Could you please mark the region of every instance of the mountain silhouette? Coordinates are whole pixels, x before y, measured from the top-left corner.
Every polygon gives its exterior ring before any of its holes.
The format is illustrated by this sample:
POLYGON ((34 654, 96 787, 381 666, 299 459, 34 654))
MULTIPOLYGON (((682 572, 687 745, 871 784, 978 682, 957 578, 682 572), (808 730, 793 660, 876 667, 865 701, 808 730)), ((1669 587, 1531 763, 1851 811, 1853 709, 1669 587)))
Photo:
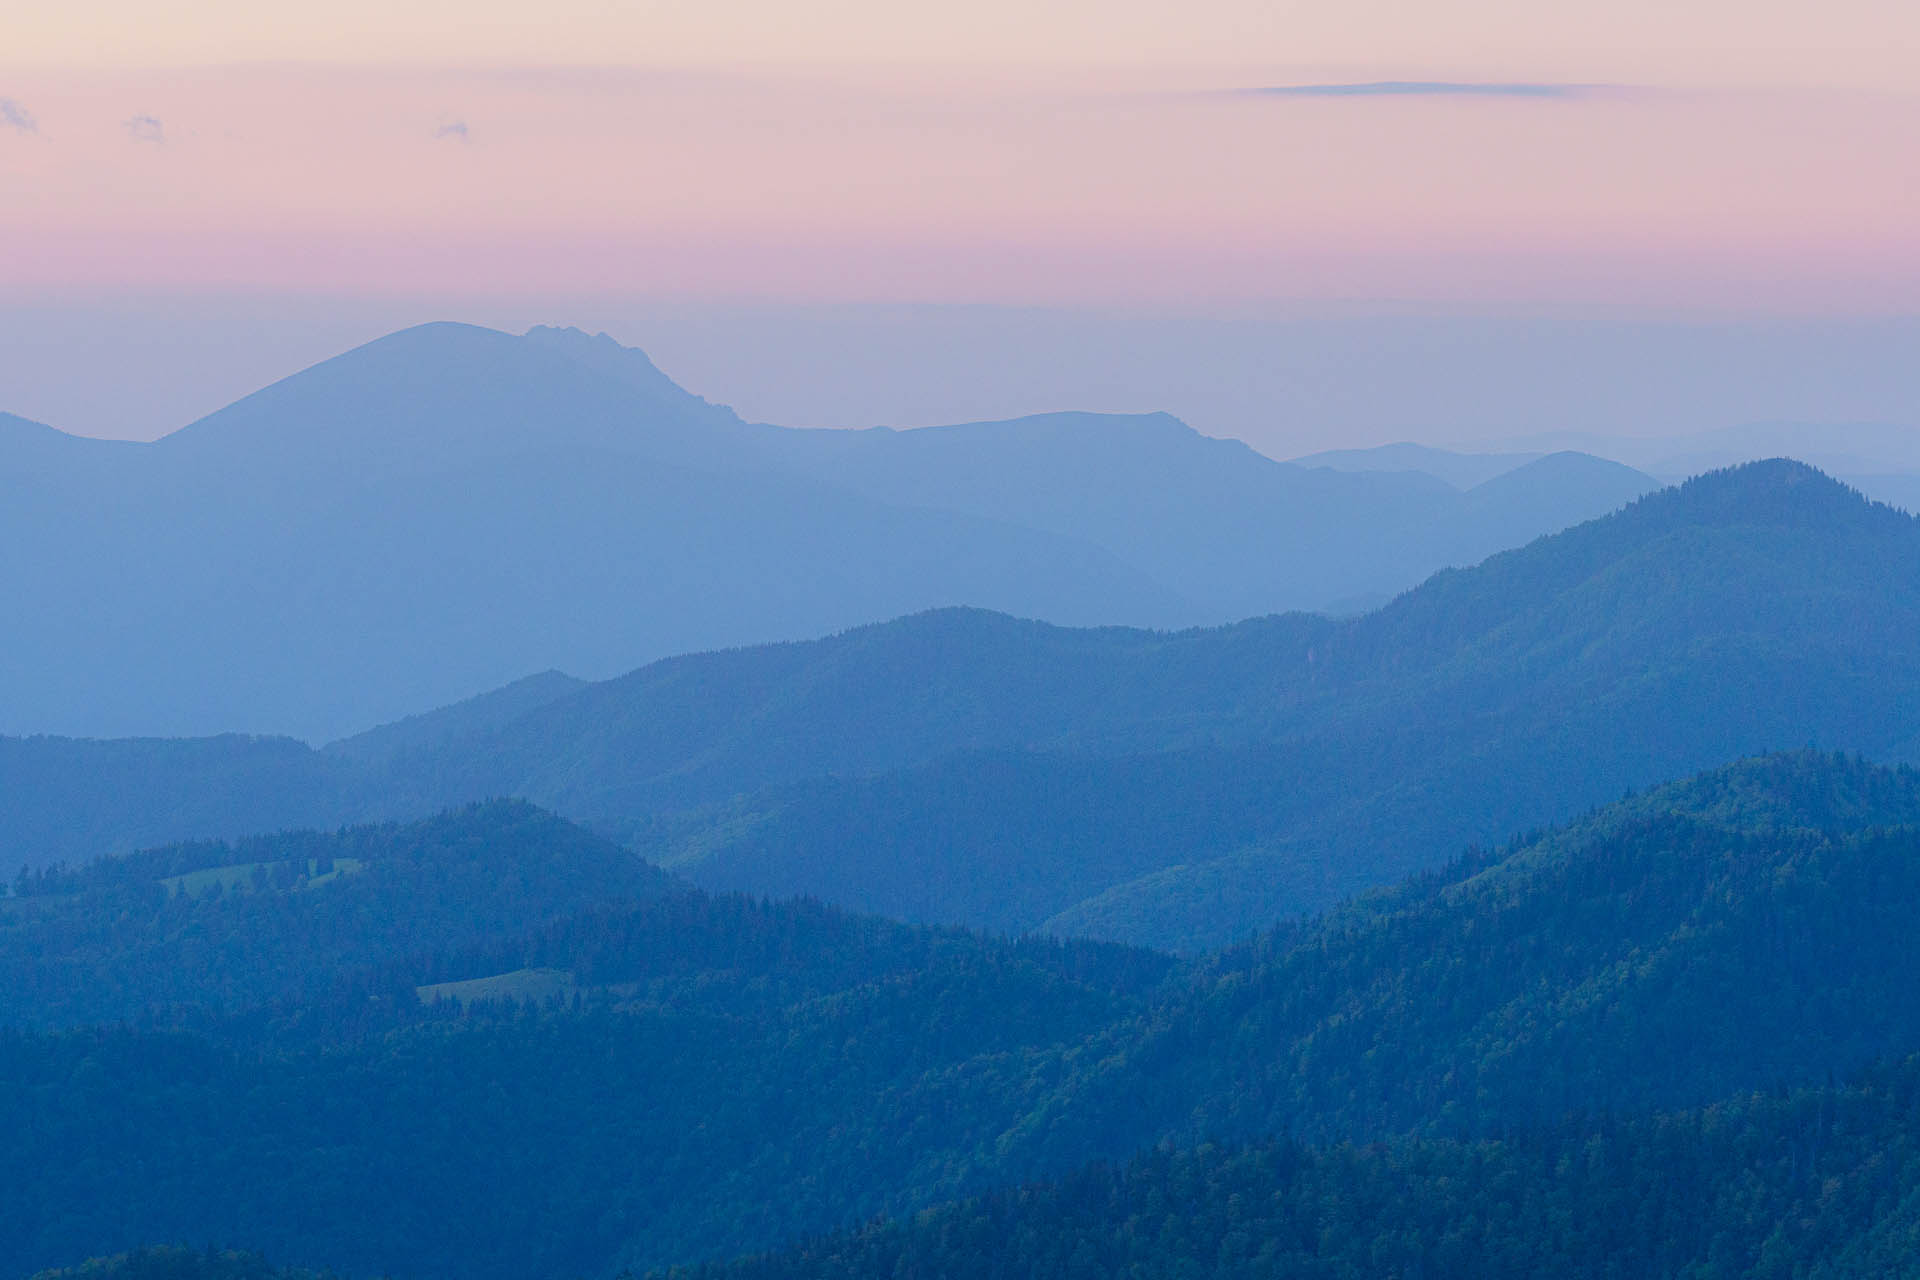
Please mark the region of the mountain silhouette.
POLYGON ((1186 949, 1211 945, 1643 787, 1758 751, 1809 744, 1904 760, 1920 751, 1920 524, 1797 463, 1774 461, 1709 475, 1468 569, 1444 572, 1374 614, 1342 621, 1303 613, 1172 633, 1123 628, 1070 629, 979 610, 937 610, 812 641, 679 656, 585 686, 555 674, 314 752, 281 739, 89 744, 55 739, 0 741, 0 782, 23 799, 5 859, 42 862, 190 836, 418 814, 488 796, 519 795, 609 832, 706 888, 814 896, 903 918, 1092 935, 1186 949), (214 790, 239 796, 225 826, 203 797, 214 790))
POLYGON ((1073 625, 1181 626, 1392 595, 1446 564, 1462 564, 1627 500, 1652 483, 1625 469, 1514 483, 1512 493, 1460 494, 1419 477, 1350 477, 1276 463, 1235 442, 1207 439, 1169 417, 1071 414, 907 432, 796 430, 751 423, 676 386, 640 352, 575 330, 537 329, 521 337, 467 325, 431 324, 398 332, 293 375, 148 445, 84 440, 12 418, 0 425, 0 590, 16 603, 14 635, 0 664, 0 731, 94 735, 284 733, 319 742, 458 700, 540 669, 599 679, 670 654, 813 636, 928 608, 967 605, 1073 625))
POLYGON ((1038 927, 1182 947, 1208 946, 1537 824, 1565 819, 1627 790, 1763 749, 1809 744, 1906 759, 1920 749, 1920 525, 1800 465, 1781 460, 1712 474, 1468 570, 1443 573, 1378 613, 1342 622, 1298 615, 1167 636, 1123 630, 1067 631, 975 613, 936 613, 805 645, 678 659, 550 702, 517 722, 398 766, 396 775, 463 794, 522 793, 581 818, 648 820, 632 830, 649 855, 710 888, 810 894, 893 915, 1018 930, 1038 927))

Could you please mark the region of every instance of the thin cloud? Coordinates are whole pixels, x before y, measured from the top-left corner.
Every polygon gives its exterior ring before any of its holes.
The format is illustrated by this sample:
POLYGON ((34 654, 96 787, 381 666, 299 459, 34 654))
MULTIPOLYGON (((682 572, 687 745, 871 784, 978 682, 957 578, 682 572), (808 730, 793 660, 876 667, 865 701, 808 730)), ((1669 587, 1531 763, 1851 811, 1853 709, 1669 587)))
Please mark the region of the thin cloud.
POLYGON ((133 116, 122 123, 133 141, 159 144, 164 144, 165 139, 164 127, 159 119, 150 115, 141 114, 133 116))
POLYGON ((1241 95, 1266 97, 1337 98, 1362 97, 1480 97, 1545 100, 1562 100, 1592 97, 1604 93, 1620 92, 1618 86, 1568 83, 1531 82, 1378 81, 1367 82, 1329 83, 1257 87, 1238 91, 1241 95))
POLYGON ((11 98, 0 98, 0 123, 22 133, 38 133, 37 119, 19 103, 11 98))
POLYGON ((435 139, 450 139, 465 143, 470 141, 470 132, 468 124, 463 120, 459 120, 439 126, 434 133, 435 139))

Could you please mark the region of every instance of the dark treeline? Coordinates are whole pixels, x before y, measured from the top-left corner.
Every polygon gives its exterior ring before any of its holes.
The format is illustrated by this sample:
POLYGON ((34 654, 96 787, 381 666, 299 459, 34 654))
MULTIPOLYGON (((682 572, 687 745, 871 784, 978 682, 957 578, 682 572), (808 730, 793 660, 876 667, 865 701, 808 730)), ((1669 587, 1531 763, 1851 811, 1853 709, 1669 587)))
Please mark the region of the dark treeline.
POLYGON ((197 1250, 181 1246, 144 1247, 93 1260, 77 1266, 38 1273, 32 1280, 339 1280, 330 1272, 278 1267, 256 1253, 211 1248, 197 1250))
MULTIPOLYGON (((1704 1108, 1632 1118, 1582 1116, 1549 1130, 1470 1142, 1423 1138, 1314 1148, 1290 1141, 1156 1148, 1122 1164, 1093 1164, 1050 1182, 1000 1189, 899 1220, 885 1220, 736 1261, 670 1268, 651 1280, 913 1280, 1158 1278, 1323 1277, 1332 1280, 1565 1276, 1586 1280, 1655 1276, 1708 1280, 1760 1277, 1881 1280, 1920 1273, 1920 1059, 1871 1068, 1852 1084, 1744 1095, 1704 1108)), ((34 1280, 323 1280, 313 1272, 271 1267, 260 1255, 182 1248, 134 1250, 34 1280)))

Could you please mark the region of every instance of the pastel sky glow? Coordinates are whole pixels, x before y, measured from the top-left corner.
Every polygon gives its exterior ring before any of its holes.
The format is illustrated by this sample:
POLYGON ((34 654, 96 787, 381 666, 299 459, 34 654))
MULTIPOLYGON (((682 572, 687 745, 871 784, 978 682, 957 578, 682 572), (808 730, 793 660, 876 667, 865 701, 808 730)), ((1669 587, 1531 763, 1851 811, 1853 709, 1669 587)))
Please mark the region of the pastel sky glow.
POLYGON ((657 0, 653 3, 344 0, 325 6, 72 0, 12 15, 0 65, 0 288, 19 296, 93 290, 205 288, 351 292, 608 292, 690 297, 1077 304, 1329 299, 1601 302, 1786 311, 1911 311, 1920 291, 1920 7, 1877 0, 1664 4, 1641 0, 1283 3, 1270 0, 938 5, 858 0, 657 0))

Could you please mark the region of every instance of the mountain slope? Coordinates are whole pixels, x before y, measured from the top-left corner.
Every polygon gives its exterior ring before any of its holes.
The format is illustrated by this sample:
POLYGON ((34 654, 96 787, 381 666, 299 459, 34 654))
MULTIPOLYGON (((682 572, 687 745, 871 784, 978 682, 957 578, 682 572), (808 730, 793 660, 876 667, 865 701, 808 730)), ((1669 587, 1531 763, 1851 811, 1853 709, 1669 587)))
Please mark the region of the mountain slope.
POLYGON ((1920 526, 1801 467, 1777 462, 1716 474, 1465 572, 1444 574, 1372 617, 1289 632, 1268 629, 1262 663, 1242 668, 1225 661, 1239 629, 1195 641, 1194 667, 1214 665, 1215 736, 1166 737, 1170 750, 1143 754, 1120 740, 1067 742, 1079 751, 1010 756, 937 759, 875 779, 848 778, 777 790, 726 807, 706 829, 650 835, 650 855, 713 887, 809 892, 877 911, 1011 928, 1052 927, 1168 946, 1212 946, 1430 863, 1438 854, 1560 819, 1629 790, 1750 752, 1809 742, 1896 757, 1911 748, 1920 698, 1920 526), (933 890, 958 877, 979 887, 946 903, 933 890))
POLYGON ((811 636, 935 606, 971 605, 1069 624, 1173 625, 1210 622, 1403 589, 1438 568, 1611 508, 1627 492, 1613 476, 1480 502, 1418 478, 1347 476, 1277 464, 1232 441, 1208 440, 1168 417, 1069 414, 910 432, 799 431, 751 423, 676 386, 641 353, 570 330, 538 329, 519 337, 464 325, 431 324, 395 333, 287 378, 147 446, 84 441, 11 420, 0 435, 0 593, 23 604, 0 670, 0 731, 81 734, 271 732, 325 741, 554 667, 601 678, 669 654, 811 636))
POLYGON ((1114 947, 1003 941, 848 916, 820 906, 672 893, 378 969, 307 997, 297 1016, 211 1024, 191 1034, 128 1030, 0 1033, 0 1163, 41 1171, 14 1191, 0 1265, 16 1273, 163 1239, 226 1239, 290 1259, 419 1277, 594 1274, 739 1253, 1167 1144, 1292 1134, 1308 1140, 1480 1142, 1530 1128, 1582 1149, 1646 1113, 1844 1077, 1920 1050, 1920 1011, 1907 992, 1920 949, 1920 774, 1801 753, 1752 761, 1616 805, 1576 824, 1169 972, 1166 960, 1114 947))
POLYGON ((670 1280, 872 1280, 900 1276, 1279 1276, 1564 1277, 1814 1275, 1830 1280, 1911 1275, 1920 1195, 1920 1060, 1910 1059, 1852 1085, 1734 1097, 1707 1109, 1607 1122, 1600 1132, 1578 1125, 1469 1144, 1431 1139, 1314 1149, 1287 1142, 1152 1151, 1120 1166, 1095 1165, 1054 1183, 1010 1189, 733 1263, 671 1269, 670 1280))
POLYGON ((433 750, 486 734, 588 687, 589 683, 556 671, 545 671, 461 702, 406 718, 328 745, 329 754, 365 767, 376 767, 403 755, 433 750))
POLYGON ((395 332, 275 383, 157 441, 153 452, 198 470, 243 472, 260 480, 304 480, 333 468, 392 477, 497 459, 579 452, 625 454, 684 465, 710 464, 739 448, 743 439, 777 429, 753 426, 670 383, 637 352, 626 352, 636 363, 611 358, 601 343, 575 344, 547 329, 521 337, 469 325, 434 322, 395 332))
MULTIPOLYGON (((533 796, 570 812, 603 819, 725 799, 743 790, 828 774, 873 774, 925 763, 968 749, 1075 747, 1151 749, 1255 733, 1254 716, 1275 678, 1269 668, 1275 653, 1301 649, 1329 626, 1324 620, 1300 615, 1258 620, 1228 630, 1157 633, 1116 628, 1067 629, 978 610, 940 610, 807 642, 679 657, 579 690, 515 718, 394 758, 390 776, 420 790, 533 796)), ((348 758, 371 749, 384 730, 330 746, 328 754, 348 758)))
MULTIPOLYGON (((1910 1275, 1920 1214, 1920 1063, 1911 1059, 1847 1085, 1735 1097, 1707 1109, 1609 1122, 1599 1135, 1577 1125, 1472 1144, 1433 1140, 1315 1149, 1284 1141, 1149 1152, 1121 1165, 1096 1164, 1049 1183, 1011 1188, 733 1262, 672 1267, 668 1280, 887 1280, 899 1276, 1186 1276, 1226 1280, 1267 1275, 1533 1277, 1813 1275, 1831 1280, 1910 1275)), ((34 1280, 326 1280, 310 1271, 274 1268, 257 1255, 163 1247, 138 1250, 35 1276, 34 1280)))
MULTIPOLYGON (((337 809, 292 813, 256 826, 409 815, 493 795, 520 795, 628 835, 648 856, 712 888, 812 894, 881 913, 1015 930, 1041 926, 1185 949, 1219 944, 1514 831, 1563 819, 1630 789, 1752 752, 1809 743, 1900 759, 1920 741, 1920 525, 1798 465, 1779 461, 1708 476, 1467 570, 1444 573, 1374 615, 1342 621, 1296 615, 1190 632, 1072 631, 970 611, 935 612, 818 641, 677 658, 549 700, 519 716, 452 716, 432 738, 395 751, 347 742, 296 768, 328 778, 337 809)), ((67 809, 87 812, 96 849, 116 848, 105 820, 146 822, 145 812, 110 792, 88 807, 84 780, 68 780, 70 800, 29 815, 55 849, 67 809)), ((196 833, 151 822, 139 829, 151 841, 196 833)), ((97 748, 68 745, 69 769, 97 748)), ((13 858, 49 861, 29 842, 13 858)))
POLYGON ((0 459, 0 474, 22 471, 38 498, 0 511, 0 590, 26 606, 0 670, 0 729, 62 728, 89 734, 274 730, 325 740, 555 666, 603 677, 664 654, 807 635, 937 605, 966 603, 1075 621, 1174 621, 1186 607, 1176 595, 1087 542, 947 511, 925 511, 863 497, 764 466, 751 441, 763 433, 690 396, 665 396, 543 343, 461 326, 430 326, 392 336, 288 379, 128 456, 104 479, 99 466, 0 459))
POLYGON ((1093 541, 1204 606, 1193 620, 1218 622, 1292 609, 1319 609, 1333 601, 1368 593, 1391 597, 1444 565, 1465 565, 1581 520, 1604 514, 1658 486, 1654 480, 1617 464, 1563 454, 1552 467, 1534 464, 1468 497, 1422 474, 1380 472, 1361 475, 1274 462, 1237 441, 1209 439, 1166 414, 1128 416, 1058 413, 1009 421, 897 431, 791 433, 774 441, 783 463, 871 496, 981 515, 1093 541))
POLYGON ((1905 968, 1916 945, 1907 922, 1920 905, 1920 774, 1807 752, 1752 760, 1616 804, 1570 826, 1359 900, 1323 919, 1223 954, 1187 993, 1171 999, 1154 1032, 1081 1094, 1079 1120, 1091 1129, 1137 1122, 1157 1093, 1170 1099, 1163 1121, 1189 1125, 1195 1134, 1286 1132, 1325 1137, 1402 1132, 1493 1133, 1514 1122, 1551 1123, 1568 1111, 1695 1106, 1740 1089, 1856 1071, 1879 1056, 1906 1054, 1920 1035, 1920 1010, 1880 985, 1905 968))
POLYGON ((1430 475, 1458 489, 1467 490, 1545 456, 1546 452, 1464 453, 1405 441, 1369 448, 1330 450, 1291 459, 1296 466, 1354 472, 1416 472, 1430 475))
POLYGON ((158 1238, 244 1238, 285 1257, 328 1258, 351 1274, 467 1275, 612 1274, 622 1255, 654 1260, 735 1241, 768 1243, 842 1219, 914 1179, 916 1123, 943 1134, 953 1120, 917 1113, 915 1083, 1077 1042, 1135 1011, 1166 962, 1100 948, 1009 944, 843 916, 813 904, 767 904, 683 894, 586 914, 519 938, 390 967, 278 1017, 190 1034, 109 1030, 0 1035, 0 1156, 12 1167, 48 1166, 50 1176, 12 1203, 0 1264, 13 1274, 158 1238))
POLYGON ((521 803, 496 802, 404 826, 367 827, 165 847, 18 881, 15 896, 0 900, 0 968, 14 976, 0 994, 0 1024, 60 1026, 228 1014, 326 989, 346 975, 427 953, 517 936, 559 917, 667 892, 671 880, 610 843, 521 803))
POLYGON ((326 827, 372 816, 389 816, 379 798, 368 793, 359 769, 322 757, 302 743, 287 739, 227 735, 215 738, 90 740, 0 737, 0 797, 4 797, 4 822, 0 822, 0 873, 10 880, 20 869, 85 864, 99 857, 187 839, 231 838, 295 826, 326 827))

